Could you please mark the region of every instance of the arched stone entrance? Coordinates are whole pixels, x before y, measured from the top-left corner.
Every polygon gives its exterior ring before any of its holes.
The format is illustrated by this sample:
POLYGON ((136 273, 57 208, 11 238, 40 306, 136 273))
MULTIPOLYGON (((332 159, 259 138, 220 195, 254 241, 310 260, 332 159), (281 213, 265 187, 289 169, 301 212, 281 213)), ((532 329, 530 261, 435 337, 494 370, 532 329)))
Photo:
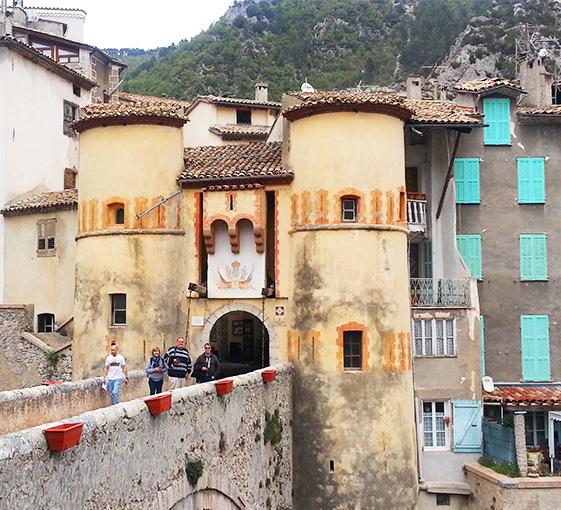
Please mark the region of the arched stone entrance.
POLYGON ((175 504, 170 510, 242 510, 242 507, 224 493, 215 489, 208 488, 191 494, 175 504))

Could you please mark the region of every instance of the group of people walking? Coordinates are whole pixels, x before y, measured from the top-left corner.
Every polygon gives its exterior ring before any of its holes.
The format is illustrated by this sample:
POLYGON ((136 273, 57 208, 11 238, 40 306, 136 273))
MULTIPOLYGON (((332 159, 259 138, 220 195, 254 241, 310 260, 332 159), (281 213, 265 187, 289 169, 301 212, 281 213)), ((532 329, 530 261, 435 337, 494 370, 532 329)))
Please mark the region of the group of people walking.
MULTIPOLYGON (((153 347, 145 368, 151 396, 162 391, 165 375, 167 374, 171 390, 187 386, 189 376, 195 378, 197 383, 203 383, 217 379, 220 368, 218 357, 213 352, 212 346, 208 342, 204 346, 204 351, 195 361, 193 367, 190 354, 186 346, 186 339, 178 336, 175 346, 170 347, 163 356, 159 347, 153 347)), ((118 352, 117 344, 112 344, 110 352, 105 361, 105 366, 103 378, 105 387, 111 398, 111 404, 120 403, 120 393, 122 384, 128 384, 128 372, 124 356, 118 352)))

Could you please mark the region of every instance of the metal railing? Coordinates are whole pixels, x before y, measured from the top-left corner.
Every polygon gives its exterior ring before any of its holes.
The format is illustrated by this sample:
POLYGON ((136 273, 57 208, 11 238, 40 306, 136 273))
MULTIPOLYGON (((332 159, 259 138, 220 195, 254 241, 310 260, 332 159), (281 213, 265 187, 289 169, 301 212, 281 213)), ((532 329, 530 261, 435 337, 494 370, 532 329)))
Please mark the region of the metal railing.
POLYGON ((426 200, 408 199, 407 202, 407 218, 410 231, 424 231, 426 228, 426 218, 427 202, 426 200))
POLYGON ((471 307, 471 302, 470 295, 471 295, 469 278, 452 278, 442 279, 420 278, 410 278, 410 295, 412 307, 471 307))

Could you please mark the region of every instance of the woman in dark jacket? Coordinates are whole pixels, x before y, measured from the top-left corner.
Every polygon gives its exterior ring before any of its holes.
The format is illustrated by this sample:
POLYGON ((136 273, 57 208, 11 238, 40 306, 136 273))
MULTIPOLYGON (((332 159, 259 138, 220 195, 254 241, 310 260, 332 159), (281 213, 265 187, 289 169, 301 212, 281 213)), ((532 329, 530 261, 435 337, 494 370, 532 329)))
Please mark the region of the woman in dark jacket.
POLYGON ((204 353, 199 356, 195 362, 192 377, 195 377, 197 383, 202 383, 214 380, 217 378, 220 368, 220 364, 217 356, 212 353, 212 346, 207 342, 204 346, 204 353))

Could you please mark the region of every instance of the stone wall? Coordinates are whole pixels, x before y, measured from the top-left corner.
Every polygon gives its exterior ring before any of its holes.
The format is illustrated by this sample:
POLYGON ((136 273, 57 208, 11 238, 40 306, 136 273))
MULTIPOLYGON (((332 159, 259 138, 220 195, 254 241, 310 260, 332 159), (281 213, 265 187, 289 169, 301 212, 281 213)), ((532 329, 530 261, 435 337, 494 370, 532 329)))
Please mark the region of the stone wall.
POLYGON ((175 509, 187 510, 205 508, 261 510, 290 508, 292 485, 292 401, 292 368, 286 364, 274 367, 279 371, 276 382, 264 384, 259 371, 235 377, 233 392, 225 397, 217 396, 213 383, 192 386, 174 391, 172 411, 152 418, 141 399, 85 413, 69 421, 81 421, 85 423, 80 444, 72 449, 56 454, 48 452, 41 426, 0 437, 0 507, 12 510, 49 507, 59 510, 120 508, 164 510, 175 509), (188 481, 187 472, 193 474, 196 461, 202 461, 202 474, 197 480, 188 481), (200 502, 219 501, 221 506, 201 506, 200 502))
MULTIPOLYGON (((85 412, 108 406, 110 402, 109 396, 102 388, 102 379, 99 377, 49 386, 39 386, 17 390, 0 392, 0 416, 10 418, 0 420, 0 435, 36 426, 42 424, 70 417, 85 412)), ((122 386, 122 402, 149 394, 147 380, 144 371, 131 371, 129 375, 129 383, 122 386)))
POLYGON ((534 479, 525 477, 517 478, 510 478, 478 464, 467 464, 466 469, 468 481, 473 493, 467 510, 559 510, 561 501, 561 477, 549 477, 534 479))

